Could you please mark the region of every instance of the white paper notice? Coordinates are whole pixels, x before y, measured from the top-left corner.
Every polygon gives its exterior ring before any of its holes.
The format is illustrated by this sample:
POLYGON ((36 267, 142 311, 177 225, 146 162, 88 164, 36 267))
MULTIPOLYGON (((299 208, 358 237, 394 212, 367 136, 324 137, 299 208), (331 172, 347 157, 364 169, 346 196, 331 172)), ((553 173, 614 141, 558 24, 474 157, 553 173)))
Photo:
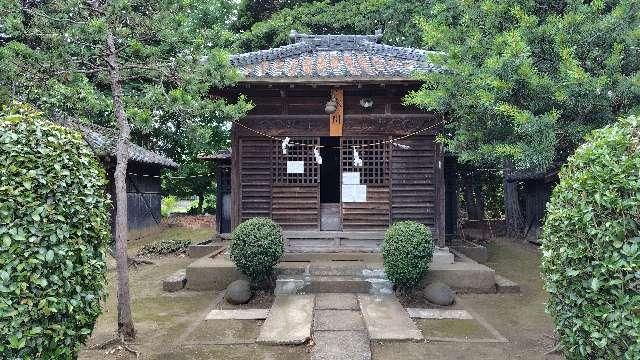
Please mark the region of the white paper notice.
POLYGON ((304 161, 287 161, 287 173, 292 174, 303 174, 304 172, 304 161))
POLYGON ((342 177, 342 183, 345 184, 360 184, 360 173, 358 172, 343 172, 342 177))
POLYGON ((342 202, 366 202, 366 194, 367 192, 366 185, 354 184, 343 184, 342 187, 342 202))

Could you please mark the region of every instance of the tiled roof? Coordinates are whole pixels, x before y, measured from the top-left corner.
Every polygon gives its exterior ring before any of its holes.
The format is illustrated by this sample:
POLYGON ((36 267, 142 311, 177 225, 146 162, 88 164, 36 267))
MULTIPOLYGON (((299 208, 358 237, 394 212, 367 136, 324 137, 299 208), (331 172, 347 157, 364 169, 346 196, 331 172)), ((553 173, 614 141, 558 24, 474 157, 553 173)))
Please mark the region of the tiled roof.
MULTIPOLYGON (((103 127, 93 124, 84 124, 76 122, 65 121, 62 125, 73 128, 81 132, 85 140, 98 156, 115 156, 116 146, 118 134, 115 130, 103 127)), ((129 161, 143 163, 159 165, 164 167, 177 168, 179 165, 172 160, 133 143, 130 143, 129 150, 129 161)))
POLYGON ((292 31, 290 37, 294 40, 293 44, 260 51, 231 55, 231 64, 237 67, 244 76, 243 82, 265 81, 280 82, 365 80, 413 80, 415 72, 438 72, 442 69, 428 60, 428 51, 410 48, 391 46, 377 43, 381 34, 371 35, 314 35, 298 34, 292 31))
POLYGON ((230 160, 231 158, 232 150, 230 149, 224 149, 215 153, 206 155, 201 155, 199 158, 203 160, 214 161, 221 161, 230 160))

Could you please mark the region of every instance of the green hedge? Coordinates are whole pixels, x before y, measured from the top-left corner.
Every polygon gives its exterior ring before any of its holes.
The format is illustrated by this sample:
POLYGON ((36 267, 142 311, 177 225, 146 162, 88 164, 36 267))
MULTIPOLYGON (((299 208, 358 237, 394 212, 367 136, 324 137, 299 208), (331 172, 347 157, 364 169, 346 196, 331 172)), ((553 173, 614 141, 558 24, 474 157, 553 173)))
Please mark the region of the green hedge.
POLYGON ((385 272, 389 280, 397 286, 401 288, 413 288, 421 284, 422 280, 428 269, 428 264, 432 261, 434 246, 431 230, 424 225, 411 221, 402 221, 393 224, 386 232, 384 238, 381 248, 385 272))
POLYGON ((105 249, 109 239, 109 203, 105 193, 106 180, 103 170, 79 134, 39 118, 38 114, 24 107, 0 112, 0 224, 0 333, 0 352, 5 359, 74 359, 80 345, 90 336, 97 317, 101 313, 100 300, 105 294, 105 249))
POLYGON ((252 218, 237 226, 232 233, 230 248, 230 257, 236 265, 239 271, 243 273, 253 284, 257 284, 261 281, 266 279, 271 275, 273 268, 277 263, 284 252, 284 239, 280 226, 268 218, 252 218))
POLYGON ((554 190, 548 207, 543 234, 542 276, 550 296, 546 309, 553 317, 567 359, 640 359, 640 144, 640 118, 631 117, 593 133, 568 161, 560 173, 560 182, 554 190))

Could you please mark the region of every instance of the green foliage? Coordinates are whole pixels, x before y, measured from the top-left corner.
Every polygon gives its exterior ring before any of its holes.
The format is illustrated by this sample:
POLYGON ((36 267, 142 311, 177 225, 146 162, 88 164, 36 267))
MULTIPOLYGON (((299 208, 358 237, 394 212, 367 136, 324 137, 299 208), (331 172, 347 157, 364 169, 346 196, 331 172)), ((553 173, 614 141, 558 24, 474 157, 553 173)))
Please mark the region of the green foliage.
POLYGON ((592 133, 561 170, 560 182, 553 192, 544 226, 543 239, 542 275, 549 298, 546 310, 553 316, 567 359, 640 359, 640 220, 640 117, 631 117, 592 133))
POLYGON ((544 169, 555 161, 565 159, 577 146, 588 132, 612 122, 621 114, 640 110, 640 86, 638 80, 640 58, 636 56, 639 43, 638 29, 640 25, 639 3, 635 0, 603 1, 570 1, 553 3, 530 0, 477 0, 473 1, 437 0, 432 7, 432 13, 420 21, 425 48, 441 51, 431 56, 432 61, 446 68, 446 72, 421 76, 425 84, 405 100, 426 109, 448 114, 446 145, 463 162, 501 164, 503 159, 512 159, 518 169, 544 169))
POLYGON ((397 286, 401 288, 413 288, 419 285, 428 269, 428 265, 431 261, 433 256, 433 249, 434 245, 431 230, 424 225, 412 221, 403 221, 394 223, 385 234, 381 249, 385 272, 388 278, 397 286))
POLYGON ((163 196, 161 200, 161 213, 162 217, 166 217, 168 216, 175 211, 178 201, 177 197, 173 196, 163 196))
POLYGON ((6 359, 72 359, 91 333, 95 322, 101 312, 100 301, 105 295, 106 269, 105 250, 109 240, 109 201, 105 192, 106 183, 104 171, 82 138, 80 134, 41 119, 38 113, 25 107, 14 107, 0 112, 0 221, 0 338, 0 351, 6 359))
POLYGON ((230 257, 237 267, 252 283, 256 284, 270 276, 274 267, 284 252, 284 241, 282 231, 279 225, 267 218, 251 218, 238 225, 232 233, 230 248, 230 257))
POLYGON ((189 209, 187 209, 187 214, 192 215, 198 215, 205 214, 214 215, 216 211, 216 195, 217 194, 214 193, 205 195, 203 200, 202 209, 198 208, 199 201, 195 200, 191 202, 189 209))
POLYGON ((191 240, 162 240, 149 244, 145 245, 137 251, 137 256, 155 256, 178 255, 186 255, 189 247, 191 244, 191 240))
POLYGON ((228 147, 228 121, 239 119, 249 106, 242 97, 234 104, 210 95, 210 90, 233 84, 239 74, 230 66, 226 50, 234 37, 228 26, 236 5, 230 0, 178 1, 143 0, 87 2, 72 0, 22 2, 11 0, 0 0, 0 54, 0 104, 16 100, 35 105, 47 115, 62 116, 108 126, 115 124, 109 73, 104 57, 107 32, 113 33, 118 53, 127 119, 132 125, 132 141, 174 159, 181 167, 171 174, 182 178, 164 179, 163 187, 166 194, 181 196, 211 193, 213 188, 212 170, 197 155, 228 147), (90 7, 94 3, 102 4, 102 11, 96 11, 90 7))
POLYGON ((239 17, 239 21, 245 22, 239 27, 248 28, 251 24, 251 29, 239 34, 236 45, 240 50, 247 51, 263 49, 287 44, 289 32, 293 29, 299 32, 314 34, 372 34, 378 29, 384 30, 383 42, 394 45, 407 46, 417 46, 420 42, 420 33, 415 30, 416 25, 413 19, 420 16, 427 16, 430 11, 430 2, 413 0, 348 0, 338 1, 328 0, 313 2, 291 0, 284 2, 291 7, 280 7, 267 18, 258 18, 259 22, 252 23, 247 18, 239 17))

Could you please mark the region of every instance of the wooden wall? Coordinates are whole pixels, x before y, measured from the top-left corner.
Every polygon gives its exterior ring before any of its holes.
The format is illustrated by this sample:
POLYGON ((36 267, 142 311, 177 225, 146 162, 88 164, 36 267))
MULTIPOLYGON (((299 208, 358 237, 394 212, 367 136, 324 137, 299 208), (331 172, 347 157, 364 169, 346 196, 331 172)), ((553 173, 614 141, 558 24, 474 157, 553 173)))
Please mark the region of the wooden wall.
POLYGON ((406 150, 398 148, 393 149, 391 165, 392 189, 391 193, 392 203, 391 213, 393 221, 411 220, 435 227, 436 223, 436 189, 435 148, 434 137, 418 136, 405 139, 402 143, 412 148, 406 150))
MULTIPOLYGON (((443 211, 444 207, 444 188, 442 173, 442 153, 434 140, 439 129, 438 122, 440 117, 402 105, 402 97, 417 85, 406 84, 381 86, 377 85, 344 86, 344 120, 343 137, 348 138, 357 137, 386 139, 403 135, 426 128, 430 129, 398 142, 412 147, 406 150, 393 146, 390 152, 389 179, 383 184, 367 184, 367 203, 343 203, 343 230, 384 230, 394 221, 411 219, 432 226, 437 236, 444 233, 443 211), (359 105, 363 97, 371 98, 375 105, 370 109, 364 109, 359 105)), ((284 184, 274 181, 273 171, 279 143, 235 124, 232 129, 233 166, 232 171, 232 194, 234 205, 233 227, 250 217, 259 216, 271 217, 286 229, 305 230, 318 230, 320 215, 319 184, 284 184)), ((230 99, 244 93, 256 106, 241 123, 251 128, 278 138, 290 137, 313 138, 329 135, 329 116, 324 113, 324 106, 329 97, 331 86, 305 86, 275 85, 271 86, 241 85, 222 94, 230 99)))

